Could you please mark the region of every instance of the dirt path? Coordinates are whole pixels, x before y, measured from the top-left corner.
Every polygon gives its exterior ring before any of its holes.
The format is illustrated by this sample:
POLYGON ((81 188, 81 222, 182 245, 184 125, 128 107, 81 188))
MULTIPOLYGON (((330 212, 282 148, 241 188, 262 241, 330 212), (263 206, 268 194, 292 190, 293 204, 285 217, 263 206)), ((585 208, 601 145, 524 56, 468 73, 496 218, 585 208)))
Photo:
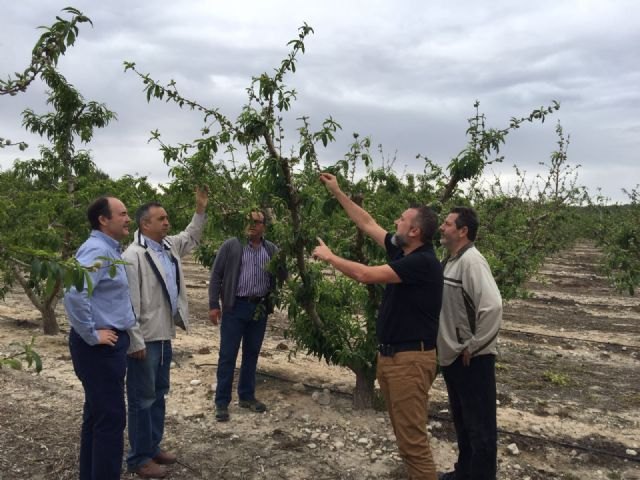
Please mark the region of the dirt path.
MULTIPOLYGON (((615 294, 597 271, 598 252, 586 242, 550 260, 530 284, 532 298, 512 302, 505 308, 505 323, 499 344, 498 373, 500 443, 499 448, 499 479, 640 479, 640 444, 640 300, 615 294)), ((211 389, 217 360, 218 331, 207 323, 206 283, 209 272, 191 263, 186 273, 193 318, 193 334, 179 336, 174 344, 175 360, 168 403, 166 446, 178 453, 182 463, 171 468, 170 479, 405 479, 404 468, 396 453, 394 438, 386 412, 353 412, 348 394, 354 386, 354 375, 343 369, 331 367, 303 355, 290 356, 292 345, 282 337, 287 319, 282 315, 272 316, 260 362, 259 398, 270 406, 266 415, 251 414, 231 405, 232 422, 219 425, 213 417, 211 389), (319 404, 327 398, 318 398, 322 388, 330 389, 327 406, 319 404)), ((11 294, 0 306, 0 354, 7 354, 35 335, 38 349, 44 360, 44 371, 39 376, 23 371, 0 370, 0 479, 75 479, 82 390, 72 371, 66 342, 67 324, 61 321, 63 333, 55 338, 40 335, 35 313, 20 296, 11 294)), ((431 408, 432 451, 440 468, 449 470, 456 456, 443 383, 439 378, 433 386, 431 408)))

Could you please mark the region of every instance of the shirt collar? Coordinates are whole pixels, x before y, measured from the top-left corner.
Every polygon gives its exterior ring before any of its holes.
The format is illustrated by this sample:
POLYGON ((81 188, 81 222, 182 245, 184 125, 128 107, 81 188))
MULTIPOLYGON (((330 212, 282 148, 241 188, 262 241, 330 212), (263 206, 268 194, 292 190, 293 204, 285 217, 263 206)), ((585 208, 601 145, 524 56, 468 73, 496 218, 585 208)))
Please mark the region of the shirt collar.
POLYGON ((140 235, 145 239, 145 240, 149 247, 153 250, 157 252, 163 252, 164 250, 163 246, 159 243, 143 234, 140 235))
POLYGON ((449 261, 453 261, 458 259, 466 252, 473 247, 474 247, 474 243, 475 242, 471 241, 466 244, 454 255, 453 256, 449 254, 446 257, 443 261, 443 265, 446 265, 449 261))
POLYGON ((111 247, 118 251, 120 251, 120 243, 112 237, 106 234, 99 230, 92 230, 91 234, 89 235, 95 238, 101 239, 104 241, 111 247))
MULTIPOLYGON (((245 245, 246 246, 251 246, 251 242, 249 238, 246 238, 245 245)), ((264 237, 261 237, 260 240, 260 246, 264 246, 265 242, 265 241, 264 237)))

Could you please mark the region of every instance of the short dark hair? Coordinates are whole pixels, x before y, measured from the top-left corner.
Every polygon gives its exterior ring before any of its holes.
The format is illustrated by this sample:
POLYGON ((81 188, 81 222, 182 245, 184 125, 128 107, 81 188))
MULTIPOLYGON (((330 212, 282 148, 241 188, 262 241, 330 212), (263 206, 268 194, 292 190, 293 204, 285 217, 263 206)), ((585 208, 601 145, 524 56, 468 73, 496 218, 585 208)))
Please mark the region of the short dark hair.
POLYGON ((136 211, 135 216, 135 220, 139 229, 141 226, 141 221, 146 218, 148 214, 150 209, 154 207, 163 208, 163 207, 159 202, 155 201, 151 201, 140 206, 136 211))
POLYGON ((252 209, 249 214, 249 219, 252 219, 252 213, 257 213, 261 215, 262 215, 262 220, 265 227, 268 225, 268 219, 267 215, 266 210, 265 210, 261 208, 255 208, 257 209, 252 209))
POLYGON ((109 204, 109 200, 110 196, 101 196, 94 200, 89 206, 87 210, 87 217, 91 227, 94 230, 101 230, 101 226, 99 221, 100 215, 110 219, 112 215, 109 204))
POLYGON ((411 205, 410 208, 416 210, 417 214, 414 220, 414 226, 415 226, 421 229, 421 241, 425 244, 430 244, 433 242, 433 238, 438 228, 438 219, 436 213, 429 207, 425 205, 411 205))
POLYGON ((473 208, 469 207, 458 206, 451 209, 450 212, 458 215, 455 221, 456 227, 458 230, 466 226, 468 230, 467 237, 470 241, 475 241, 479 225, 477 214, 473 208))

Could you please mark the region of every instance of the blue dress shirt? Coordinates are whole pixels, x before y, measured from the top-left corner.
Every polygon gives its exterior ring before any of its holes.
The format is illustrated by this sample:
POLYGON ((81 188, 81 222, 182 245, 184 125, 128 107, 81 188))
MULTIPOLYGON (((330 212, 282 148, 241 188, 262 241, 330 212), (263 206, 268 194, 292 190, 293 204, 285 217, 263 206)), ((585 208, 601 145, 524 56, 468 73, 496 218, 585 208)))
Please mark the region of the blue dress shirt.
POLYGON ((98 343, 97 329, 106 329, 127 330, 135 325, 135 318, 131 302, 125 269, 123 264, 116 265, 116 275, 112 278, 109 274, 110 262, 106 260, 101 260, 97 257, 121 259, 121 251, 119 243, 111 237, 97 230, 92 230, 90 236, 81 246, 76 254, 76 258, 81 265, 90 266, 100 261, 103 265, 95 271, 89 273, 93 284, 92 296, 88 295, 85 281, 85 287, 80 293, 74 286, 64 295, 64 304, 71 327, 76 331, 87 344, 94 345, 98 343))
POLYGON ((145 239, 149 247, 156 255, 160 259, 165 274, 167 290, 169 294, 172 311, 172 315, 177 314, 178 296, 178 289, 176 275, 176 264, 171 259, 171 252, 162 245, 146 236, 142 235, 145 239))

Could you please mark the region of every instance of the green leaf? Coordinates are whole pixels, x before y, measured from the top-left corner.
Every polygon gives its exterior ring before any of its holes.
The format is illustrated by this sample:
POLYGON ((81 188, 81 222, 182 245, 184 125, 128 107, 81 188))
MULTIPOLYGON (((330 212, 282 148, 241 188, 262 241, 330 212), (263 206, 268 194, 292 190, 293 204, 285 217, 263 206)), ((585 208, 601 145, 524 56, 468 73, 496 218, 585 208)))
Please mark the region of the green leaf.
POLYGON ((13 358, 10 358, 6 359, 2 359, 0 365, 5 364, 9 366, 11 368, 17 370, 21 370, 22 368, 22 363, 17 359, 13 358))
POLYGON ((35 370, 38 374, 42 371, 43 367, 42 359, 38 353, 32 350, 31 354, 33 361, 35 365, 35 370))
POLYGON ((43 262, 40 268, 40 279, 44 280, 45 279, 48 277, 48 262, 43 262))
POLYGON ((42 264, 40 260, 35 258, 32 262, 31 267, 31 277, 34 278, 38 278, 40 273, 40 271, 42 264))
POLYGON ((83 270, 77 270, 73 272, 74 278, 73 282, 76 289, 79 292, 83 291, 84 287, 84 283, 85 275, 90 278, 90 277, 89 273, 83 270))
POLYGON ((93 286, 92 279, 89 273, 90 272, 84 271, 83 273, 85 281, 85 283, 87 287, 87 292, 88 296, 91 296, 93 292, 94 287, 93 286))

